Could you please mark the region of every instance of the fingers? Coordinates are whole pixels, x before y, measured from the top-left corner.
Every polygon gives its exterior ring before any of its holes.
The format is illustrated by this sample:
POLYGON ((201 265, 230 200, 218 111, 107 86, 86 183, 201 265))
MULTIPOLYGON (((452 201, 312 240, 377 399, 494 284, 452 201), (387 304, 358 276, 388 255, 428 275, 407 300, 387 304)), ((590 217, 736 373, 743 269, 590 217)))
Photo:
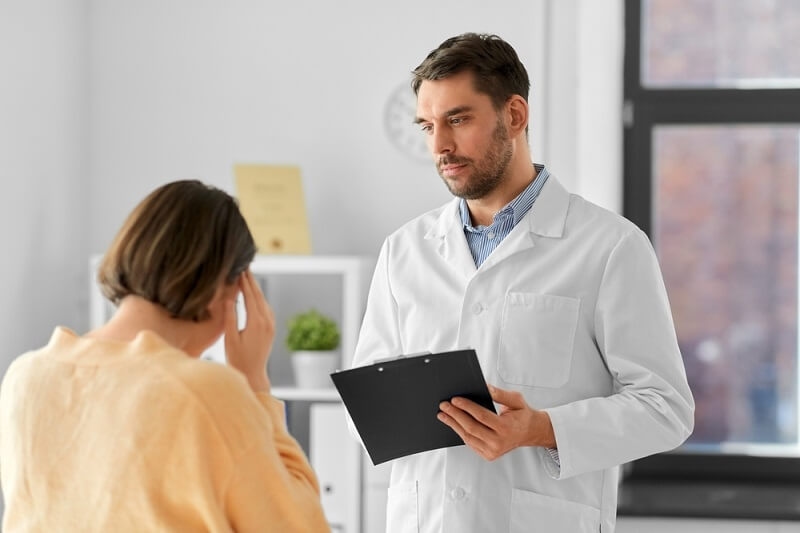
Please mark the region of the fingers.
POLYGON ((439 420, 446 424, 458 434, 466 444, 484 458, 491 461, 522 445, 528 445, 532 424, 531 420, 534 413, 527 405, 522 393, 489 387, 493 398, 500 406, 500 415, 495 413, 465 398, 455 397, 449 402, 441 402, 440 407, 441 411, 438 415, 439 420))
POLYGON ((483 440, 475 436, 466 429, 454 418, 441 411, 438 415, 438 419, 449 427, 461 438, 464 443, 484 458, 491 461, 496 458, 488 448, 487 443, 483 440))
POLYGON ((252 302, 255 306, 255 307, 262 316, 268 317, 270 313, 267 307, 265 299, 260 287, 251 270, 248 269, 245 273, 245 278, 246 282, 249 287, 249 294, 252 298, 252 302))
POLYGON ((484 440, 490 438, 496 425, 495 419, 497 415, 477 404, 463 398, 455 398, 450 402, 441 402, 440 409, 453 420, 468 433, 484 440))
POLYGON ((275 326, 275 318, 274 311, 264 295, 259 284, 255 281, 255 277, 251 273, 251 277, 253 277, 253 282, 260 308, 266 320, 270 330, 274 332, 275 326))
POLYGON ((256 300, 252 278, 252 274, 248 269, 240 278, 240 288, 243 296, 246 314, 248 321, 251 316, 255 315, 256 311, 256 300))
POLYGON ((497 403, 501 404, 510 408, 522 408, 527 406, 523 396, 520 392, 503 389, 493 386, 489 386, 489 391, 493 400, 497 403))
POLYGON ((238 334, 238 324, 234 300, 225 300, 224 319, 224 332, 227 337, 232 337, 238 334))
POLYGON ((444 412, 438 412, 437 418, 456 432, 462 440, 466 441, 470 436, 464 429, 455 419, 444 412))
POLYGON ((269 391, 269 380, 266 374, 266 366, 274 338, 274 316, 263 295, 251 271, 246 270, 237 281, 243 297, 246 316, 245 325, 240 331, 233 302, 226 302, 225 328, 226 332, 226 356, 229 364, 244 374, 254 391, 269 391))
POLYGON ((260 290, 251 272, 247 270, 242 275, 240 279, 240 287, 244 301, 246 319, 245 320, 246 324, 250 324, 252 321, 264 316, 263 306, 258 302, 264 298, 260 295, 260 290))
POLYGON ((497 415, 491 411, 476 403, 461 397, 457 397, 452 399, 450 403, 455 407, 462 411, 467 413, 469 417, 477 421, 482 425, 491 428, 495 428, 496 424, 497 415))
POLYGON ((249 269, 241 276, 240 285, 244 299, 246 312, 248 317, 247 322, 250 323, 251 316, 259 322, 265 324, 269 330, 274 330, 275 319, 273 310, 266 300, 256 279, 249 269))

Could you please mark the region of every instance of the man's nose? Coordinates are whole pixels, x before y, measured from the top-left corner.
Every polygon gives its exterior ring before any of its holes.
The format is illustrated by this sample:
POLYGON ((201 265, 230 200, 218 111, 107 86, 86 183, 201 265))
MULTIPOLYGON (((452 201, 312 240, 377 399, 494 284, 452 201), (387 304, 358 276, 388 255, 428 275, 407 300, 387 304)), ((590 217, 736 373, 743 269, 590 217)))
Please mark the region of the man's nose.
POLYGON ((454 149, 453 137, 450 131, 446 128, 437 128, 431 135, 429 139, 429 147, 434 154, 442 154, 452 152, 454 149))

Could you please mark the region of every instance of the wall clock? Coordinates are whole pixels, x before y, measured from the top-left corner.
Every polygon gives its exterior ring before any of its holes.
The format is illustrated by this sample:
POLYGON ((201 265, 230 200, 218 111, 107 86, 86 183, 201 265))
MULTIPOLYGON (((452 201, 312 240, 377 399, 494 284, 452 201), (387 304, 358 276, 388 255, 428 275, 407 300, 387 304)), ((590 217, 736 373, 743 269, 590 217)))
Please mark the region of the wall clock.
POLYGON ((432 159, 426 144, 425 135, 414 121, 416 114, 416 97, 409 83, 404 83, 395 88, 390 94, 386 101, 384 111, 384 128, 387 136, 391 143, 398 151, 411 160, 421 163, 430 163, 432 159))

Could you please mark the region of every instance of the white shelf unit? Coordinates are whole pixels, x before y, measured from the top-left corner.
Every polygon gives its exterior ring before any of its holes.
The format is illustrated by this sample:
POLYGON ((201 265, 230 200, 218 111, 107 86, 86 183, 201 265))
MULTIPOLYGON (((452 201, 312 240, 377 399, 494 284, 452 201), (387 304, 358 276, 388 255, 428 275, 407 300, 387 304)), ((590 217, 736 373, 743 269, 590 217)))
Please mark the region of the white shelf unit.
MULTIPOLYGON (((341 291, 342 311, 340 348, 342 368, 348 367, 354 352, 365 303, 366 280, 371 263, 368 258, 356 256, 304 256, 258 255, 252 263, 251 270, 255 276, 288 275, 340 275, 342 279, 341 291)), ((362 449, 355 438, 342 436, 340 425, 324 419, 329 410, 319 409, 317 427, 331 429, 330 444, 340 450, 340 454, 321 453, 321 461, 330 461, 332 457, 336 458, 337 465, 316 464, 312 453, 311 462, 319 477, 323 507, 331 522, 332 531, 336 533, 361 533, 362 465, 362 449), (335 479, 326 478, 329 472, 335 479)), ((96 283, 96 271, 103 256, 95 255, 90 258, 89 273, 90 328, 95 328, 106 322, 114 308, 103 296, 96 283)), ((324 404, 341 405, 341 400, 335 388, 319 389, 303 389, 291 386, 273 387, 273 395, 287 402, 301 401, 324 404)), ((327 439, 325 435, 316 434, 311 437, 318 450, 327 439)), ((331 415, 335 421, 340 415, 333 411, 331 415)))

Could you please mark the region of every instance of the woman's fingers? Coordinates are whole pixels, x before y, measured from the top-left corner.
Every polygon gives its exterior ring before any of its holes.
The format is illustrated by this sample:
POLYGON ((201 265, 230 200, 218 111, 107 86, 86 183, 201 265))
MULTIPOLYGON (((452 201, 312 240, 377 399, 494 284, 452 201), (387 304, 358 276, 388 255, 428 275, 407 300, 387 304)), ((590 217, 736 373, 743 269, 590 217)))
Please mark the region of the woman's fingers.
POLYGON ((239 335, 237 316, 235 308, 236 303, 235 300, 225 300, 224 317, 224 331, 226 338, 228 337, 232 338, 239 335))
POLYGON ((252 326, 258 328, 265 327, 270 333, 274 331, 274 313, 264 297, 259 285, 251 271, 247 270, 243 275, 242 290, 245 300, 245 306, 248 317, 247 322, 248 327, 252 326))
POLYGON ((249 322, 250 317, 256 314, 256 299, 252 282, 252 275, 249 270, 242 274, 240 281, 240 286, 244 300, 245 309, 248 321, 249 322))
POLYGON ((269 307, 264 297, 259 285, 251 271, 247 270, 243 275, 241 286, 245 302, 245 307, 248 318, 246 323, 251 324, 250 316, 259 323, 265 322, 270 329, 273 329, 274 323, 274 319, 272 311, 269 307))
POLYGON ((246 276, 251 287, 251 289, 255 304, 259 310, 264 316, 269 317, 271 309, 269 310, 259 284, 251 271, 247 269, 246 276))
POLYGON ((240 331, 232 302, 226 309, 225 325, 226 333, 226 349, 229 363, 243 373, 254 390, 258 391, 269 390, 269 380, 266 374, 266 364, 271 348, 274 336, 274 315, 265 300, 252 273, 249 270, 242 274, 238 281, 244 301, 246 320, 244 326, 240 331))

